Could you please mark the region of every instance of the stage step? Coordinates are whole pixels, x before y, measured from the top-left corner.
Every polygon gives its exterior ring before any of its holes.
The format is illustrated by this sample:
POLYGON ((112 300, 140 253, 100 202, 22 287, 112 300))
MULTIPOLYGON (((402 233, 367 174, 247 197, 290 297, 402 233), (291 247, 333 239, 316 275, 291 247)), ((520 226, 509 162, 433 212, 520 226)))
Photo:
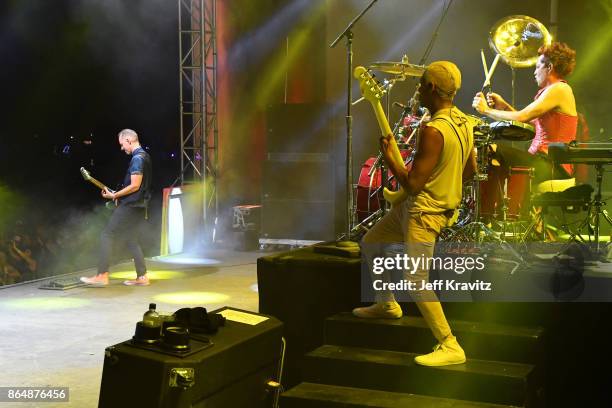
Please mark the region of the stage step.
MULTIPOLYGON (((510 300, 506 302, 443 302, 443 307, 445 314, 449 320, 456 320, 473 321, 493 323, 522 326, 544 326, 558 319, 560 314, 567 307, 561 302, 522 302, 510 300)), ((413 303, 403 303, 402 307, 404 311, 404 315, 420 317, 421 315, 418 309, 413 303)))
POLYGON ((382 391, 322 384, 302 383, 281 395, 280 408, 406 408, 508 408, 512 406, 443 398, 420 395, 382 391))
MULTIPOLYGON (((396 320, 388 319, 359 319, 348 313, 341 313, 327 319, 325 329, 325 344, 417 353, 429 353, 436 342, 423 318, 408 316, 396 320)), ((490 323, 456 320, 449 322, 454 333, 469 358, 477 359, 536 364, 543 354, 543 327, 512 326, 490 323)))
POLYGON ((306 382, 371 389, 394 392, 411 393, 431 396, 501 404, 524 406, 531 399, 535 387, 529 387, 534 365, 470 359, 463 364, 440 367, 422 367, 412 361, 417 354, 401 352, 329 345, 324 345, 307 354, 303 362, 304 380, 306 382))

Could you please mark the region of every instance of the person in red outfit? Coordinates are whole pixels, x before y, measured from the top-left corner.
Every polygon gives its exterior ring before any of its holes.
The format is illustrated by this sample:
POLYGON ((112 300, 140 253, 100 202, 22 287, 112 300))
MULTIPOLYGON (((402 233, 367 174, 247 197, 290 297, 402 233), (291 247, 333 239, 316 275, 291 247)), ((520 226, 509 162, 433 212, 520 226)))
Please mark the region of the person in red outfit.
POLYGON ((473 107, 480 113, 496 120, 507 121, 531 122, 535 127, 535 136, 527 152, 500 144, 492 146, 493 156, 503 167, 522 166, 534 168, 534 177, 536 182, 554 179, 573 178, 573 169, 571 165, 554 165, 547 157, 549 142, 568 143, 575 140, 578 121, 575 98, 571 86, 564 80, 574 70, 576 52, 565 43, 555 42, 548 46, 542 47, 538 51, 539 55, 534 72, 535 80, 540 88, 531 104, 518 111, 497 94, 491 92, 485 96, 481 91, 476 94, 473 101, 473 107))

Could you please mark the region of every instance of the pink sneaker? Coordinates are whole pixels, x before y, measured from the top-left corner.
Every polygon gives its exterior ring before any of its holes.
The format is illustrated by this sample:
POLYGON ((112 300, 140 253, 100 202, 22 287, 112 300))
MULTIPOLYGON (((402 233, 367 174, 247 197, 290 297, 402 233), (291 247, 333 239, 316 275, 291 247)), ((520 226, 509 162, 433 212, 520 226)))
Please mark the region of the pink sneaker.
POLYGON ((109 274, 110 273, 106 272, 104 273, 98 274, 92 277, 82 277, 81 276, 80 281, 91 286, 105 286, 109 284, 109 274))
POLYGON ((123 281, 124 285, 133 286, 147 286, 151 284, 147 275, 142 275, 133 280, 129 280, 123 281))

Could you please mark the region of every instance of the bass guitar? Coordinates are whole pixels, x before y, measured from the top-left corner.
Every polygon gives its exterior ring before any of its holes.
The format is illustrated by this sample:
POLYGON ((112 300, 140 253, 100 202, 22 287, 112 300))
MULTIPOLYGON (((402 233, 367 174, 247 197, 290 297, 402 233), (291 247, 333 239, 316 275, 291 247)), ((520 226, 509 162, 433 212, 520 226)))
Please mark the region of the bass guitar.
MULTIPOLYGON (((97 187, 101 190, 107 189, 110 193, 115 193, 115 191, 111 189, 101 182, 92 176, 91 176, 90 172, 83 167, 81 167, 80 172, 83 178, 97 187)), ((114 208, 117 204, 115 199, 115 204, 111 201, 107 202, 106 205, 107 208, 114 208)))
MULTIPOLYGON (((380 129, 383 135, 393 134, 380 101, 386 91, 383 87, 364 66, 359 66, 354 69, 353 75, 359 82, 362 95, 365 99, 369 101, 374 111, 380 129)), ((401 186, 397 191, 391 191, 385 187, 383 190, 383 197, 392 205, 396 205, 404 201, 409 196, 401 186)), ((404 163, 404 159, 400 153, 397 149, 397 160, 404 163)))

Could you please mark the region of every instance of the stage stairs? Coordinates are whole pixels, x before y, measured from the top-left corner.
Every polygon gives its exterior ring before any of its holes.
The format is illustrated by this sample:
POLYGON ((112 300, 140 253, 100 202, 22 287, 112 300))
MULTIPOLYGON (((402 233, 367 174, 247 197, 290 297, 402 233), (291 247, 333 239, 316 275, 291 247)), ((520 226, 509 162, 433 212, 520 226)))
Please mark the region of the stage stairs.
POLYGON ((406 316, 397 320, 367 320, 355 318, 349 313, 342 313, 326 318, 324 344, 305 355, 302 364, 302 382, 281 395, 280 408, 354 408, 363 407, 450 408, 537 407, 544 406, 544 329, 536 326, 531 327, 475 321, 449 320, 452 327, 469 360, 464 364, 433 368, 416 365, 413 360, 415 355, 430 352, 435 341, 423 319, 415 316, 406 316))

